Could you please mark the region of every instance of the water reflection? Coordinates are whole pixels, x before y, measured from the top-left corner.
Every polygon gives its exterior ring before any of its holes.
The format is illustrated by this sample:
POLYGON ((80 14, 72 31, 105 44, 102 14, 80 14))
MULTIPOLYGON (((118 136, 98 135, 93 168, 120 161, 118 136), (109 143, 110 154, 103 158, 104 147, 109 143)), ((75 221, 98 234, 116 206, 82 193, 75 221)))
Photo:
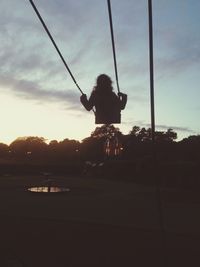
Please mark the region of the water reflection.
POLYGON ((28 188, 28 191, 32 192, 41 193, 57 193, 68 192, 71 190, 68 188, 63 187, 47 186, 43 186, 39 187, 34 187, 28 188))

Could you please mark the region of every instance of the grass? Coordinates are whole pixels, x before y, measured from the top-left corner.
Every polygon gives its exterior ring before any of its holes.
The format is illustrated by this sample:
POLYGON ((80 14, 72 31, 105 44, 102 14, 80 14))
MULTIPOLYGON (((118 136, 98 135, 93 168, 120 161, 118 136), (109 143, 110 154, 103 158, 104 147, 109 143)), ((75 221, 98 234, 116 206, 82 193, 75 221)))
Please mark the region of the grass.
POLYGON ((0 227, 1 234, 0 247, 0 258, 5 267, 10 260, 20 261, 21 266, 37 267, 92 266, 147 266, 163 266, 163 261, 166 257, 170 267, 181 266, 199 266, 199 251, 200 233, 199 228, 200 220, 199 216, 200 198, 188 192, 181 192, 181 199, 179 190, 162 188, 162 198, 166 236, 166 243, 163 251, 163 242, 160 232, 158 222, 157 206, 154 187, 141 185, 128 182, 116 181, 107 178, 91 176, 52 175, 55 185, 65 186, 71 189, 70 193, 55 195, 44 195, 27 192, 27 188, 31 186, 42 185, 46 178, 41 175, 12 175, 0 177, 0 212, 1 216, 0 227))

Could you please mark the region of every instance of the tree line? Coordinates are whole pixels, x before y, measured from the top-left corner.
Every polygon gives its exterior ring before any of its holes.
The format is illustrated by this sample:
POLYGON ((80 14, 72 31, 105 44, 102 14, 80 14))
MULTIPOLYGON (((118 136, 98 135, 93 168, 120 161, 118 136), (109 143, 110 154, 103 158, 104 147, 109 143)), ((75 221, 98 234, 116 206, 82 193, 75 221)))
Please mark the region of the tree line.
MULTIPOLYGON (((101 160, 107 158, 126 160, 133 160, 139 158, 151 156, 152 152, 151 129, 137 126, 132 127, 131 131, 125 135, 118 128, 113 125, 104 125, 100 127, 96 127, 89 137, 86 138, 81 141, 73 140, 67 138, 61 141, 53 140, 47 143, 45 138, 36 136, 20 137, 15 140, 9 145, 0 142, 0 158, 12 159, 41 160, 51 160, 55 162, 89 160, 101 160)), ((161 160, 200 160, 200 135, 194 135, 177 142, 177 134, 173 129, 169 129, 166 131, 155 131, 155 146, 158 158, 161 160)))

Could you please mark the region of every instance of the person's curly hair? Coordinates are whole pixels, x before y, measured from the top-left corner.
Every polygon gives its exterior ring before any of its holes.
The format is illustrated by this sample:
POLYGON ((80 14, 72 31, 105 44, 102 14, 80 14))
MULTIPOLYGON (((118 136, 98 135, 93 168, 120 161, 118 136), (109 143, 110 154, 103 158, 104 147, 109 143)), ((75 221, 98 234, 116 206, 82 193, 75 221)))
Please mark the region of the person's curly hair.
POLYGON ((113 88, 112 86, 112 82, 111 78, 107 75, 106 74, 102 74, 98 76, 96 80, 96 85, 94 89, 96 91, 107 93, 108 92, 112 92, 113 88))

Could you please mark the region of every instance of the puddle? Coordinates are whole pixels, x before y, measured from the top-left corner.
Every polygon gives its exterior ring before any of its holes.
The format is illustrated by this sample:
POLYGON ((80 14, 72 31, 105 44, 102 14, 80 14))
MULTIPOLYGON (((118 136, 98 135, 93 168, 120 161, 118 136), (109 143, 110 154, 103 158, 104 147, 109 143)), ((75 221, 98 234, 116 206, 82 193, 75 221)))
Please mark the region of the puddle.
POLYGON ((65 193, 70 192, 70 189, 68 188, 63 187, 49 186, 42 186, 38 187, 34 187, 28 188, 29 193, 30 192, 39 193, 65 193))

